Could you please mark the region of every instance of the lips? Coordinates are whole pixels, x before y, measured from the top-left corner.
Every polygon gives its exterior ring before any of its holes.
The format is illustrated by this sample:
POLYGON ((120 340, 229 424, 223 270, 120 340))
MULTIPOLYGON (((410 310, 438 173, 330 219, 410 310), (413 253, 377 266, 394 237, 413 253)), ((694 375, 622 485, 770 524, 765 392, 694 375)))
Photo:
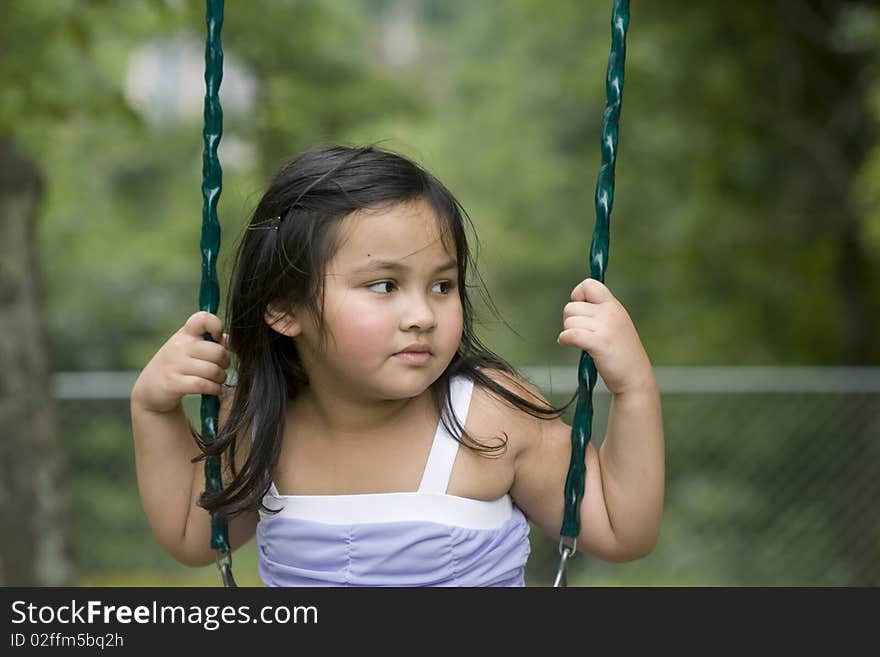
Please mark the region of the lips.
POLYGON ((432 362, 432 355, 430 349, 427 345, 419 344, 411 344, 401 351, 394 354, 395 358, 410 365, 421 366, 426 366, 432 362))
POLYGON ((431 354, 430 346, 419 344, 414 344, 408 346, 404 349, 396 353, 399 354, 431 354))

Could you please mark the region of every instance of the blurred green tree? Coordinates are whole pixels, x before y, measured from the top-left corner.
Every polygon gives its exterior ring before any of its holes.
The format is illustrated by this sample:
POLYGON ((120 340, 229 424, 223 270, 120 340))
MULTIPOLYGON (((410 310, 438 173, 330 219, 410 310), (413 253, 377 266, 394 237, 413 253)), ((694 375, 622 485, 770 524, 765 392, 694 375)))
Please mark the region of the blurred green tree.
MULTIPOLYGON (((878 364, 880 347, 873 338, 880 309, 880 151, 876 138, 880 109, 880 13, 874 3, 837 0, 727 3, 670 1, 635 5, 630 31, 608 283, 629 309, 656 364, 878 364)), ((223 49, 255 82, 254 102, 243 112, 229 112, 220 155, 225 166, 221 274, 228 275, 228 255, 270 171, 299 149, 320 141, 379 142, 412 155, 445 180, 468 208, 483 242, 481 266, 495 300, 517 335, 485 313, 481 331, 493 347, 517 364, 575 364, 577 356, 555 344, 569 290, 586 274, 608 51, 610 3, 605 0, 511 0, 500 4, 458 0, 262 1, 227 4, 223 49)), ((201 119, 198 113, 153 122, 131 100, 134 56, 153 45, 199 42, 204 28, 200 3, 70 1, 10 4, 0 32, 6 56, 0 59, 0 135, 13 140, 46 182, 46 200, 38 228, 52 370, 139 368, 196 305, 199 271, 201 119)), ((127 443, 107 458, 129 468, 127 443)), ((231 76, 220 95, 232 108, 231 76)), ((844 473, 852 487, 870 473, 844 473)))

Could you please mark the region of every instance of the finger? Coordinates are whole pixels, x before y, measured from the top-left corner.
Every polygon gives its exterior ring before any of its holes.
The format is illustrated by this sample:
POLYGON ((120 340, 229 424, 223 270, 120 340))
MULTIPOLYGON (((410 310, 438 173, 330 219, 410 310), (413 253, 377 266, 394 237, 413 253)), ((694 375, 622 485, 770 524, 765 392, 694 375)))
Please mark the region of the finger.
POLYGON ((205 333, 209 333, 215 341, 219 342, 221 340, 223 325, 219 317, 206 311, 199 311, 188 318, 182 330, 189 335, 203 337, 205 333))
POLYGON ((582 329, 592 332, 596 332, 599 328, 599 324, 593 317, 579 316, 573 316, 564 319, 563 324, 563 330, 572 329, 582 329))
POLYGON ((599 340, 598 332, 583 328, 573 328, 563 330, 559 335, 557 339, 557 343, 564 346, 574 346, 584 351, 590 352, 598 346, 599 340))
POLYGON ((229 356, 226 348, 218 343, 202 340, 192 342, 189 348, 189 355, 194 358, 215 363, 224 368, 229 368, 229 356))
POLYGON ((225 393, 225 389, 222 384, 201 377, 184 375, 181 378, 181 389, 184 394, 200 394, 221 396, 225 393))
POLYGON ((563 318, 573 317, 578 316, 593 317, 597 316, 599 310, 596 304, 585 302, 575 302, 573 301, 566 304, 563 309, 563 318))
POLYGON ((610 300, 614 298, 607 286, 595 279, 589 278, 584 280, 576 286, 572 292, 571 297, 572 301, 578 301, 594 303, 601 303, 610 300))
POLYGON ((187 362, 180 373, 186 376, 194 376, 210 380, 222 384, 226 379, 226 370, 213 362, 191 358, 187 362))

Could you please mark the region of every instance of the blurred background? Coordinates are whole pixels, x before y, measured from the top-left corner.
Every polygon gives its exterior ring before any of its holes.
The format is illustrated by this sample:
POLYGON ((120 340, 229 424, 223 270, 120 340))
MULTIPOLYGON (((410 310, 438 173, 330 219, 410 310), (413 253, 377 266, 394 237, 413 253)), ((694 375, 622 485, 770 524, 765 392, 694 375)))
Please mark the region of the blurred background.
MULTIPOLYGON (((579 554, 571 563, 570 585, 880 586, 880 144, 880 6, 868 1, 773 0, 666 2, 632 3, 607 284, 630 311, 655 366, 662 391, 667 448, 667 499, 661 542, 648 558, 628 564, 608 564, 579 554)), ((220 585, 217 569, 180 566, 158 546, 145 521, 136 489, 128 399, 136 373, 199 305, 205 3, 185 0, 62 0, 26 3, 3 0, 0 27, 0 501, 0 583, 35 585, 220 585)), ((229 271, 229 256, 270 174, 290 156, 318 142, 373 143, 408 154, 445 181, 466 208, 480 237, 478 264, 501 318, 482 308, 479 334, 558 403, 572 392, 578 354, 555 343, 571 288, 587 274, 610 35, 611 0, 257 0, 225 3, 223 84, 221 290, 229 271)), ((548 587, 555 576, 558 539, 533 532, 527 584, 548 587)), ((239 584, 259 585, 253 542, 233 555, 239 584)), ((594 440, 601 443, 610 396, 598 389, 594 440)), ((197 399, 186 399, 187 410, 197 422, 197 399)))

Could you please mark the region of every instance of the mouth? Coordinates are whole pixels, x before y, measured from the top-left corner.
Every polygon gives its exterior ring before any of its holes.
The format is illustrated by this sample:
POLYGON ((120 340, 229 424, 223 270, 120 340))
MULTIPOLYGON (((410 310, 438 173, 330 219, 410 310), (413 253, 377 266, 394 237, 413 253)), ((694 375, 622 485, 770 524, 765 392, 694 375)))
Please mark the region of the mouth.
POLYGON ((419 346, 420 347, 411 347, 399 352, 395 353, 394 357, 405 362, 412 364, 423 365, 429 363, 432 357, 432 354, 428 348, 419 346))

